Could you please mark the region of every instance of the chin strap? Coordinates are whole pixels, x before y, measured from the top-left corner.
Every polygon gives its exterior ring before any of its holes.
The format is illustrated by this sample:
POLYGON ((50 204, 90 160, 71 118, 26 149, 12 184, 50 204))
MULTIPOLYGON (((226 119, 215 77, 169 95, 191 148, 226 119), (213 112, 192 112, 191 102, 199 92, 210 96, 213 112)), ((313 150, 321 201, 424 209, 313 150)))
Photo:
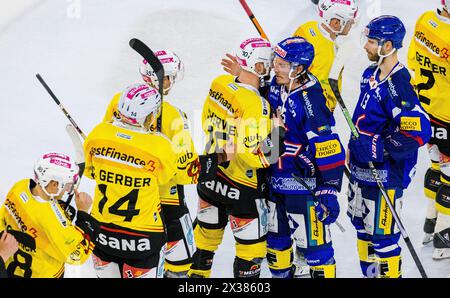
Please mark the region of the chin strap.
POLYGON ((294 71, 294 69, 299 65, 291 67, 291 68, 289 72, 288 77, 290 80, 288 91, 286 93, 282 94, 281 95, 282 100, 283 104, 285 103, 290 94, 292 90, 292 85, 293 87, 294 80, 299 78, 304 74, 306 73, 307 69, 305 69, 300 73, 295 76, 291 76, 294 71))
MULTIPOLYGON (((58 187, 58 193, 55 194, 51 194, 46 190, 46 186, 43 186, 39 181, 38 183, 39 185, 45 194, 49 196, 50 198, 54 198, 60 195, 63 189, 58 187)), ((47 185, 48 187, 48 184, 47 185)))
POLYGON ((381 65, 384 59, 385 58, 390 56, 396 52, 398 50, 395 48, 389 53, 385 55, 382 55, 381 53, 382 45, 380 45, 378 46, 378 50, 377 52, 380 58, 379 59, 377 63, 377 67, 374 73, 374 78, 376 75, 376 74, 380 68, 381 65))

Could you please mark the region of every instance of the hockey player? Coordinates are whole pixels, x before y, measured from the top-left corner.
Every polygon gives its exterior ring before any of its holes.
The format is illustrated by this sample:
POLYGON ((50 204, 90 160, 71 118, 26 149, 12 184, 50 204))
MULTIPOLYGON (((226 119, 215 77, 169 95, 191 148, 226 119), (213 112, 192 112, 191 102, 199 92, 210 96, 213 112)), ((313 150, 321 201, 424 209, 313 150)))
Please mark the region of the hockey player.
POLYGON ((65 264, 83 264, 90 255, 94 245, 90 240, 97 238, 98 224, 88 213, 92 203, 91 197, 86 193, 79 193, 73 188, 78 178, 78 167, 70 157, 62 154, 54 153, 48 153, 41 157, 34 166, 34 179, 24 179, 15 184, 9 192, 3 205, 0 209, 0 229, 11 232, 18 231, 24 232, 26 237, 20 240, 16 237, 19 243, 19 249, 12 257, 5 261, 8 277, 37 278, 60 278, 64 276, 65 264), (70 193, 75 190, 75 201, 78 208, 76 226, 72 225, 71 221, 60 206, 58 200, 66 193, 70 193))
POLYGON ((432 257, 438 259, 450 257, 450 204, 446 198, 450 193, 450 140, 447 135, 450 130, 450 105, 448 101, 450 86, 450 0, 442 0, 443 7, 439 10, 426 12, 417 21, 413 38, 410 45, 408 57, 408 66, 414 73, 414 78, 420 102, 430 117, 432 129, 432 136, 427 146, 431 160, 431 166, 426 173, 424 183, 426 196, 430 199, 424 226, 425 237, 423 243, 425 244, 433 240, 435 249, 432 257))
POLYGON ((269 104, 258 92, 260 78, 269 73, 272 51, 270 43, 263 38, 251 38, 242 42, 237 52, 237 56, 242 67, 251 74, 238 83, 232 75, 222 75, 214 79, 204 104, 202 117, 203 127, 208 139, 205 150, 208 153, 220 152, 228 140, 233 140, 237 147, 235 156, 229 163, 219 166, 215 179, 206 181, 198 184, 199 205, 194 233, 197 249, 193 258, 193 264, 189 273, 189 277, 210 277, 214 254, 222 240, 225 227, 229 220, 236 243, 236 254, 233 266, 233 273, 235 278, 260 277, 261 263, 266 254, 267 212, 265 176, 261 169, 268 167, 270 163, 276 161, 279 155, 279 136, 285 131, 276 124, 271 131, 271 112, 269 104))
MULTIPOLYGON (((187 277, 187 273, 192 263, 192 256, 195 250, 193 235, 192 221, 187 207, 185 202, 183 186, 175 183, 172 181, 160 187, 161 206, 165 221, 167 232, 167 243, 165 255, 164 277, 187 277)), ((176 147, 177 153, 180 153, 178 167, 180 170, 188 168, 198 158, 189 129, 189 122, 185 113, 171 104, 170 104, 165 97, 162 106, 162 122, 161 133, 168 137, 176 147)), ((159 58, 164 68, 165 74, 163 85, 163 94, 167 96, 175 83, 183 79, 184 75, 184 65, 178 56, 174 52, 164 49, 155 51, 155 55, 159 58)), ((140 66, 140 73, 144 81, 150 86, 157 89, 159 85, 157 76, 147 61, 144 60, 140 66)), ((107 122, 119 117, 118 108, 118 104, 121 94, 120 92, 114 96, 110 104, 103 120, 107 122)), ((197 183, 195 176, 187 183, 197 183)), ((156 130, 155 126, 150 130, 156 130)))
MULTIPOLYGON (((358 6, 356 0, 348 0, 344 1, 338 0, 321 0, 318 4, 318 11, 322 22, 314 21, 308 22, 302 25, 295 31, 294 36, 301 36, 314 46, 315 52, 315 58, 309 70, 313 75, 317 77, 324 90, 327 100, 327 105, 333 112, 336 106, 336 99, 331 89, 328 79, 334 62, 337 55, 346 55, 348 50, 344 48, 345 36, 348 35, 358 16, 358 6)), ((341 85, 341 75, 339 81, 339 89, 341 85)))
POLYGON ((308 70, 314 58, 314 47, 302 37, 290 37, 280 42, 275 49, 275 58, 273 63, 275 74, 269 93, 269 101, 272 108, 281 111, 286 128, 285 143, 286 151, 279 159, 277 164, 271 165, 269 173, 270 188, 269 205, 269 230, 267 238, 267 259, 272 276, 278 278, 290 278, 293 273, 292 260, 293 256, 292 243, 293 237, 297 249, 305 258, 310 268, 310 275, 314 278, 335 278, 335 263, 330 231, 330 224, 336 221, 339 214, 337 195, 341 187, 345 155, 344 150, 334 129, 335 121, 331 112, 326 105, 326 101, 320 83, 308 70), (308 189, 292 177, 292 173, 308 184, 308 189), (311 195, 311 190, 315 191, 315 196, 311 195))
MULTIPOLYGON (((315 50, 315 57, 311 65, 309 70, 319 81, 324 91, 325 96, 327 100, 327 105, 333 113, 336 106, 336 99, 328 80, 332 71, 341 71, 341 60, 344 61, 346 56, 350 50, 347 46, 350 44, 346 37, 356 22, 358 17, 358 5, 356 0, 341 1, 339 0, 314 0, 317 5, 317 10, 321 21, 311 21, 299 26, 293 35, 302 37, 312 44, 315 50)), ((294 263, 296 267, 295 277, 300 277, 309 274, 308 266, 305 264, 304 257, 300 251, 295 250, 294 263)), ((342 81, 342 75, 340 72, 338 76, 338 88, 341 89, 342 81)))
POLYGON ((113 122, 103 122, 95 127, 85 141, 86 175, 97 182, 92 214, 102 224, 94 253, 95 269, 99 277, 122 277, 126 278, 145 277, 163 277, 163 272, 166 237, 164 219, 161 212, 161 201, 159 188, 172 180, 176 184, 186 184, 190 181, 206 177, 216 169, 218 164, 227 160, 227 153, 219 153, 199 157, 188 169, 177 170, 180 155, 177 151, 177 147, 165 136, 157 132, 151 133, 161 113, 161 99, 159 91, 144 84, 135 84, 130 86, 122 93, 118 105, 119 119, 113 119, 113 122))
POLYGON ((424 145, 430 138, 431 130, 429 118, 421 106, 410 82, 411 78, 407 69, 398 61, 397 52, 401 47, 406 32, 403 23, 396 17, 387 15, 373 19, 364 30, 366 41, 364 47, 370 61, 375 62, 364 71, 361 81, 361 92, 352 118, 361 136, 357 139, 351 138, 349 145, 349 165, 351 173, 349 192, 348 215, 357 232, 357 245, 361 268, 365 277, 397 278, 401 277, 401 249, 398 244, 400 233, 390 210, 378 187, 367 162, 373 163, 395 209, 400 214, 403 192, 408 186, 414 174, 419 147, 424 145))

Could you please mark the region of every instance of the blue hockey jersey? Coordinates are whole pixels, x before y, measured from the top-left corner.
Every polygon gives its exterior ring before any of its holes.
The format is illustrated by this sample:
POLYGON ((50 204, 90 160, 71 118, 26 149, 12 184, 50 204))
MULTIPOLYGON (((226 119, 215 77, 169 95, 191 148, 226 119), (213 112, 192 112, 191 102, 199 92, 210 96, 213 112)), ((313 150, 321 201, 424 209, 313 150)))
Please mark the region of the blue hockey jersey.
POLYGON ((306 83, 287 94, 285 87, 277 84, 274 77, 269 91, 268 100, 273 110, 280 110, 286 127, 285 143, 285 153, 278 159, 278 163, 271 166, 268 171, 270 188, 273 192, 285 194, 309 194, 310 192, 292 177, 292 173, 303 178, 312 190, 325 183, 334 187, 339 191, 341 187, 345 158, 345 153, 338 136, 335 132, 335 121, 331 111, 327 108, 323 90, 318 81, 312 74, 308 74, 309 79, 306 83), (295 164, 295 160, 301 153, 307 153, 311 158, 312 162, 317 170, 310 177, 305 177, 295 164))
MULTIPOLYGON (((410 82, 411 77, 408 71, 402 64, 398 63, 387 77, 380 81, 378 71, 375 77, 376 65, 369 66, 363 74, 361 82, 361 93, 353 116, 353 120, 360 134, 364 134, 369 136, 380 135, 384 148, 383 161, 373 163, 385 187, 407 187, 415 173, 415 167, 417 162, 418 148, 428 142, 431 135, 430 119, 421 106, 410 82)), ((361 184, 376 186, 375 181, 367 163, 359 163, 350 150, 350 169, 352 178, 361 184)))

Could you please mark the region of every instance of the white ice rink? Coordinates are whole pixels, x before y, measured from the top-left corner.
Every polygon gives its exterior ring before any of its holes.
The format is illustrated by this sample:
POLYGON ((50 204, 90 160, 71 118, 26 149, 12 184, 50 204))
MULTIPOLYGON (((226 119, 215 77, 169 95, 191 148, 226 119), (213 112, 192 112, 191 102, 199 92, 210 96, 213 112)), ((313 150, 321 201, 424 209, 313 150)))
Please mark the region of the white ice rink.
MULTIPOLYGON (((128 45, 129 38, 138 37, 154 49, 163 47, 175 50, 185 62, 185 79, 176 84, 167 100, 182 109, 189 115, 197 149, 201 152, 204 141, 201 129, 201 108, 208 91, 211 80, 222 72, 220 60, 225 53, 233 50, 243 38, 257 36, 257 33, 237 0, 45 0, 27 2, 32 5, 22 11, 5 3, 0 4, 0 165, 0 204, 13 184, 23 178, 31 177, 33 164, 40 154, 51 151, 74 153, 65 130, 67 120, 36 79, 35 73, 41 74, 86 134, 100 121, 112 96, 131 83, 139 81, 138 64, 141 58, 128 45)), ((352 38, 355 44, 350 63, 345 67, 343 96, 351 113, 357 99, 360 74, 368 64, 367 58, 359 43, 361 28, 372 18, 382 14, 393 14, 401 18, 407 29, 407 37, 399 56, 404 61, 415 21, 424 11, 435 9, 440 0, 361 0, 362 19, 352 38)), ((432 246, 423 247, 421 243, 423 235, 422 228, 427 202, 423 194, 423 177, 429 165, 428 153, 422 147, 416 176, 404 196, 403 222, 429 277, 450 277, 450 260, 436 261, 431 260, 432 246)), ((247 0, 250 6, 270 39, 275 43, 293 33, 300 24, 316 18, 314 7, 309 0, 247 0)), ((356 248, 355 232, 345 214, 347 183, 345 179, 339 199, 341 206, 340 221, 347 231, 343 234, 336 227, 332 228, 338 277, 361 277, 356 248)), ((216 254, 211 277, 232 277, 232 266, 234 255, 234 241, 228 229, 222 244, 216 254)), ((403 277, 420 277, 419 273, 403 241, 403 277)), ((66 277, 96 277, 90 260, 84 266, 68 266, 66 277)), ((350 133, 340 110, 336 109, 335 115, 342 140, 346 144, 350 133)), ((191 216, 195 218, 197 197, 194 186, 187 186, 187 201, 191 211, 191 216)), ((94 183, 84 178, 79 189, 93 193, 94 183)), ((271 277, 268 268, 264 265, 262 277, 271 277)))

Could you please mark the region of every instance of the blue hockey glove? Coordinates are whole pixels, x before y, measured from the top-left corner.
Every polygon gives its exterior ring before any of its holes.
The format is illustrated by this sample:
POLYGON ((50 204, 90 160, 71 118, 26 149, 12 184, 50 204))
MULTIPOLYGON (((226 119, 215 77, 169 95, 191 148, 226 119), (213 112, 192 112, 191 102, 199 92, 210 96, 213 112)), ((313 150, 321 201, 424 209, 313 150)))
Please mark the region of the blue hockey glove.
POLYGON ((337 219, 339 215, 340 209, 339 204, 337 198, 337 191, 334 187, 326 185, 317 187, 315 194, 317 200, 315 203, 315 210, 319 220, 323 222, 324 224, 328 225, 334 223, 337 219))
POLYGON ((297 168, 300 172, 303 177, 311 177, 315 175, 316 170, 315 165, 313 162, 313 157, 309 150, 304 152, 296 156, 295 160, 295 164, 297 168))
POLYGON ((360 133, 359 138, 356 139, 352 137, 350 140, 349 145, 350 152, 357 161, 362 163, 375 162, 382 162, 384 157, 384 144, 382 139, 380 135, 369 136, 361 134, 360 133))

